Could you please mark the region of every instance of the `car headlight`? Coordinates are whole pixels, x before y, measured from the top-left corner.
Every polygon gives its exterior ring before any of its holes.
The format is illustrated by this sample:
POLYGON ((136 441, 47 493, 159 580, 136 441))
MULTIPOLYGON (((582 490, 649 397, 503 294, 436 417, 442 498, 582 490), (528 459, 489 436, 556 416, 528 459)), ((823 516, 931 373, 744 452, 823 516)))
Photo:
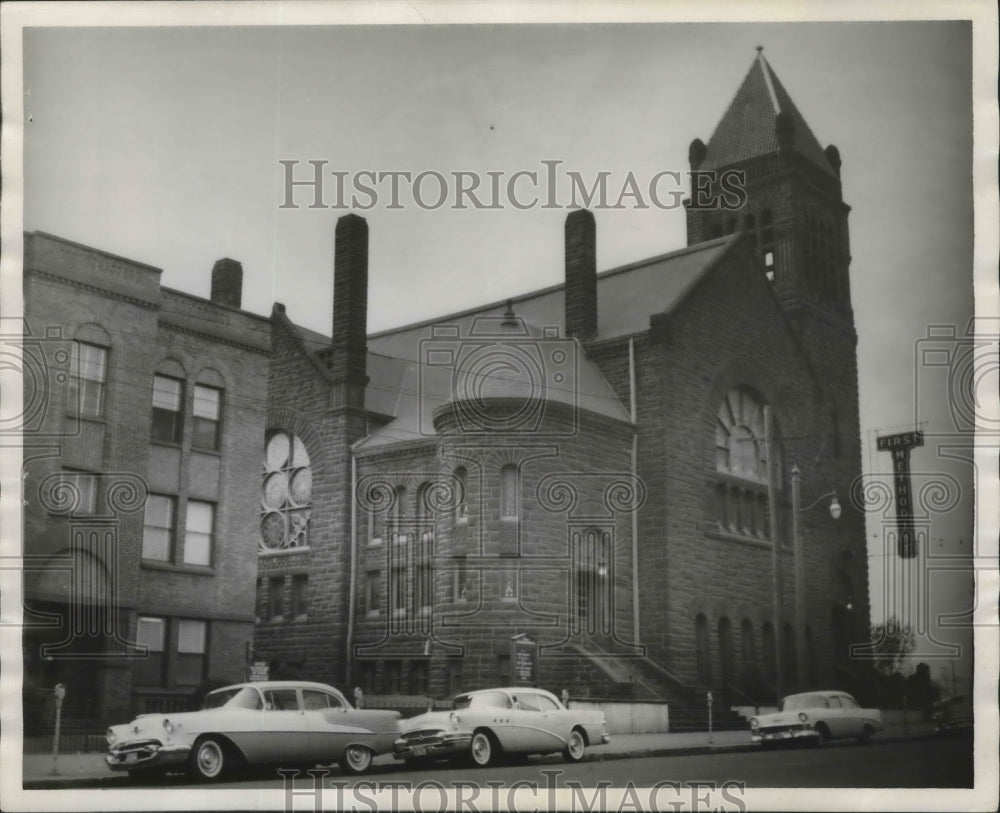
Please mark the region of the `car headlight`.
POLYGON ((757 729, 759 726, 759 722, 757 718, 756 717, 752 717, 749 722, 752 729, 757 729))
POLYGON ((807 722, 809 718, 807 714, 803 712, 799 712, 798 719, 802 722, 807 722))
POLYGON ((175 727, 168 719, 164 719, 162 724, 164 729, 168 735, 173 733, 175 727))
POLYGON ((117 741, 117 737, 112 728, 108 728, 106 734, 106 740, 109 745, 113 745, 117 741))

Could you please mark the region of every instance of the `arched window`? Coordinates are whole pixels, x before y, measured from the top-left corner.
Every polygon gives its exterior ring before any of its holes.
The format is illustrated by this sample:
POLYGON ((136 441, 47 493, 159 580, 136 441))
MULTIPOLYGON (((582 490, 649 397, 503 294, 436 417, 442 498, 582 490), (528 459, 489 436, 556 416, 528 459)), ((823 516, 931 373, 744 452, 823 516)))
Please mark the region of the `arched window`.
POLYGON ((415 508, 416 516, 415 529, 416 539, 423 543, 432 543, 434 536, 434 514, 431 507, 428 503, 428 498, 431 493, 432 483, 424 482, 417 487, 415 508))
MULTIPOLYGON (((745 388, 735 388, 726 394, 717 412, 715 426, 715 469, 721 476, 715 487, 714 509, 716 521, 721 529, 736 534, 764 539, 770 536, 769 508, 767 487, 768 477, 768 446, 765 431, 765 410, 763 402, 756 394, 745 388)), ((772 443, 775 455, 778 444, 772 443)))
POLYGON ((786 688, 794 686, 798 679, 797 658, 796 639, 793 627, 790 623, 785 623, 783 629, 783 683, 786 688))
POLYGON ((815 642, 811 627, 807 626, 805 629, 806 653, 806 658, 807 678, 809 682, 808 688, 815 688, 818 683, 818 679, 816 659, 815 642))
POLYGON ((774 686, 776 681, 776 659, 775 638, 773 625, 768 621, 763 624, 761 629, 762 651, 764 677, 766 686, 770 688, 774 686))
POLYGON ((708 624, 707 618, 703 613, 699 613, 695 620, 695 640, 697 680, 702 685, 706 686, 711 685, 711 674, 710 651, 708 624))
POLYGON ((469 516, 469 512, 468 508, 469 502, 467 469, 463 466, 458 466, 454 471, 454 476, 455 480, 454 484, 456 491, 454 524, 459 525, 464 525, 468 524, 469 516))
POLYGON ((728 617, 724 616, 719 619, 718 628, 718 637, 720 665, 720 686, 723 697, 728 697, 730 688, 734 681, 734 676, 733 672, 734 652, 732 634, 732 626, 728 617))
POLYGON ((772 213, 768 208, 761 212, 760 221, 760 248, 762 261, 765 267, 768 280, 773 283, 775 279, 775 242, 772 213))
POLYGON ((741 624, 741 682, 745 693, 751 697, 756 697, 759 693, 756 645, 753 625, 750 619, 744 619, 741 624))
POLYGON ((391 527, 389 531, 390 538, 396 542, 405 542, 407 529, 405 527, 405 519, 408 513, 407 496, 407 490, 405 486, 400 485, 395 488, 395 498, 392 510, 392 514, 391 527))
POLYGON ((308 546, 311 509, 312 478, 309 457, 304 444, 298 436, 282 430, 273 430, 266 435, 261 510, 261 551, 267 552, 308 546))
POLYGON ((199 373, 194 389, 192 415, 192 448, 218 450, 220 445, 220 434, 224 394, 224 381, 219 373, 211 369, 206 369, 199 373))
POLYGON ((612 631, 612 621, 611 617, 612 603, 611 590, 614 579, 610 532, 601 528, 589 528, 582 532, 574 529, 571 539, 575 571, 576 617, 573 631, 593 635, 609 635, 612 631))
POLYGON ((78 340, 71 345, 70 372, 68 379, 67 402, 67 412, 82 417, 100 417, 104 415, 108 360, 108 349, 107 345, 78 340))
POLYGON ((716 470, 758 482, 766 482, 767 451, 765 441, 765 428, 764 405, 756 395, 744 388, 736 388, 727 393, 718 409, 716 427, 716 470))
POLYGON ((501 519, 506 520, 517 520, 519 511, 518 489, 519 473, 516 465, 509 464, 502 467, 500 472, 501 488, 501 519))
POLYGON ((180 444, 182 439, 185 396, 185 384, 183 378, 161 373, 154 374, 152 400, 151 439, 156 443, 180 444))
POLYGON ((433 601, 433 579, 431 565, 431 560, 434 538, 434 515, 428 502, 428 498, 432 485, 428 482, 424 482, 418 487, 416 495, 416 515, 417 519, 413 544, 413 590, 414 612, 420 614, 429 614, 433 601))

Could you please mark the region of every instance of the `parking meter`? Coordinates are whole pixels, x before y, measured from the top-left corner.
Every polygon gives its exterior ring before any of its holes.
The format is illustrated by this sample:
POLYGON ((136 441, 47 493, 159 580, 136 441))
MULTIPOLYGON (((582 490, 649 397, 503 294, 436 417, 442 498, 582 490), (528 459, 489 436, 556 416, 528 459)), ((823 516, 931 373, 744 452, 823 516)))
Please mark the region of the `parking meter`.
POLYGON ((52 774, 58 774, 58 757, 61 722, 61 708, 66 694, 66 690, 64 685, 60 683, 55 686, 53 690, 53 694, 55 701, 55 727, 53 739, 53 763, 52 774))
POLYGON ((706 692, 706 696, 708 713, 708 733, 709 743, 712 743, 712 727, 713 723, 712 716, 712 711, 713 695, 710 689, 706 692))

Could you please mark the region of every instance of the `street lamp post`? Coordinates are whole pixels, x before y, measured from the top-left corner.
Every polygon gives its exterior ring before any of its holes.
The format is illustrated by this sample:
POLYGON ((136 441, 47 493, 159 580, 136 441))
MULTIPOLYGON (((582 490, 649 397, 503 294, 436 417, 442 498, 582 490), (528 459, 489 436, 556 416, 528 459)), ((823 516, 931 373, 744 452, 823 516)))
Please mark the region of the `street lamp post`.
POLYGON ((805 598, 805 576, 804 555, 800 515, 816 506, 819 502, 827 498, 831 498, 829 509, 832 519, 836 520, 840 517, 842 510, 835 490, 820 496, 804 509, 800 504, 800 490, 801 472, 794 463, 791 473, 792 529, 795 592, 795 623, 796 663, 799 682, 803 681, 806 673, 805 598))
POLYGON ((765 405, 763 409, 766 453, 766 474, 768 501, 768 514, 770 519, 772 587, 773 638, 776 704, 780 704, 782 696, 782 686, 784 662, 783 643, 782 639, 783 585, 781 561, 781 526, 778 496, 779 487, 778 452, 776 441, 773 414, 770 407, 765 405))

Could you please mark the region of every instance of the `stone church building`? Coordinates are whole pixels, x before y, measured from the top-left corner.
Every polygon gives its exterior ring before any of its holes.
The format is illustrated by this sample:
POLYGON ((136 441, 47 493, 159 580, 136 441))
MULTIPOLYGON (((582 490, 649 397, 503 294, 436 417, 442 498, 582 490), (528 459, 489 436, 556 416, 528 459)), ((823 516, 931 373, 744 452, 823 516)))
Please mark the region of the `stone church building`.
POLYGON ((709 142, 693 141, 688 155, 692 172, 743 171, 748 203, 738 210, 687 206, 687 247, 598 273, 595 219, 588 210, 573 211, 565 220, 565 283, 371 336, 366 328, 368 226, 360 216, 347 214, 336 225, 333 336, 325 337, 296 326, 278 304, 273 310, 254 650, 286 672, 360 687, 367 695, 432 695, 514 682, 532 682, 576 696, 627 696, 696 704, 707 688, 729 703, 772 701, 776 692, 850 682, 849 643, 867 638, 867 578, 863 516, 847 499, 860 467, 856 339, 850 298, 848 219, 836 147, 822 147, 760 52, 709 142), (801 484, 798 543, 792 529, 792 471, 801 484), (844 511, 835 521, 821 504, 836 490, 844 511))
POLYGON ((687 246, 617 268, 597 270, 595 217, 584 209, 566 216, 564 283, 382 333, 367 331, 369 225, 353 213, 336 222, 332 337, 301 328, 278 303, 268 319, 241 308, 242 268, 230 259, 215 264, 210 300, 160 287, 160 270, 37 232, 25 237, 25 353, 37 354, 38 378, 25 378, 25 714, 44 722, 52 685, 67 684, 66 718, 98 729, 131 713, 183 709, 203 682, 243 680, 252 662, 266 662, 271 675, 298 675, 377 697, 433 696, 501 684, 532 683, 577 697, 633 697, 701 707, 707 689, 727 704, 766 702, 797 687, 851 687, 850 642, 867 640, 869 618, 864 518, 848 497, 861 470, 856 345, 850 295, 848 219, 837 148, 820 144, 760 52, 713 134, 689 146, 692 172, 745 172, 746 205, 737 210, 687 205, 687 246), (833 491, 844 510, 835 520, 826 509, 833 491))

